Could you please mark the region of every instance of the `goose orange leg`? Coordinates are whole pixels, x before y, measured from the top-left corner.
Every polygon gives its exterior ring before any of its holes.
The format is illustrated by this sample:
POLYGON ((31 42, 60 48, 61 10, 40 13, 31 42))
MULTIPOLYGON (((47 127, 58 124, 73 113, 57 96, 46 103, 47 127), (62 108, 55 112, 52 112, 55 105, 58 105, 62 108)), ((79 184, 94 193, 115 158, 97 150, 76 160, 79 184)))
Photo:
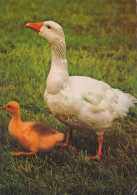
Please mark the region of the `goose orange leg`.
POLYGON ((63 147, 67 146, 65 147, 71 147, 71 143, 72 135, 72 129, 70 127, 68 130, 66 141, 65 143, 60 143, 57 145, 65 146, 63 147))
POLYGON ((29 155, 33 155, 37 152, 10 152, 11 155, 16 156, 24 156, 29 155))
POLYGON ((91 159, 101 159, 101 156, 102 152, 100 151, 102 151, 103 137, 104 136, 98 136, 98 144, 99 142, 98 152, 96 156, 93 156, 89 158, 91 159))

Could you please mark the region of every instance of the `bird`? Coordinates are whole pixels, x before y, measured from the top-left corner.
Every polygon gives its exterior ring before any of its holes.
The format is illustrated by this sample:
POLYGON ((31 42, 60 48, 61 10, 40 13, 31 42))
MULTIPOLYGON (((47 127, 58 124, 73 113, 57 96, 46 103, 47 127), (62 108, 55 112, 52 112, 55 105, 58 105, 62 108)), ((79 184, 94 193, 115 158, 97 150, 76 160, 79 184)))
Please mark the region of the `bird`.
POLYGON ((59 143, 63 146, 71 146, 72 132, 73 129, 83 132, 85 134, 89 134, 93 132, 97 135, 98 141, 98 150, 96 155, 88 158, 93 159, 101 159, 104 134, 107 129, 111 128, 117 119, 122 119, 127 116, 130 108, 133 108, 135 103, 137 103, 137 99, 130 94, 129 93, 125 93, 118 89, 113 88, 108 84, 102 81, 97 80, 93 78, 84 76, 70 76, 68 72, 68 63, 66 57, 66 44, 64 32, 62 27, 57 23, 53 21, 46 21, 42 22, 32 23, 27 23, 25 26, 35 31, 43 38, 48 42, 51 48, 51 65, 50 70, 48 76, 46 80, 46 88, 44 94, 44 100, 52 114, 60 121, 68 126, 68 131, 65 143, 59 143))
POLYGON ((49 151, 56 146, 59 142, 63 141, 64 137, 64 134, 56 131, 51 127, 47 124, 43 122, 37 121, 29 121, 25 122, 21 120, 20 113, 20 108, 18 102, 14 101, 10 101, 5 105, 1 107, 0 108, 1 109, 5 110, 11 113, 12 117, 12 119, 11 119, 8 127, 9 133, 14 139, 22 145, 25 149, 29 151, 30 152, 22 152, 24 151, 18 152, 11 152, 12 155, 16 156, 20 156, 33 155, 38 152, 42 152, 49 151))

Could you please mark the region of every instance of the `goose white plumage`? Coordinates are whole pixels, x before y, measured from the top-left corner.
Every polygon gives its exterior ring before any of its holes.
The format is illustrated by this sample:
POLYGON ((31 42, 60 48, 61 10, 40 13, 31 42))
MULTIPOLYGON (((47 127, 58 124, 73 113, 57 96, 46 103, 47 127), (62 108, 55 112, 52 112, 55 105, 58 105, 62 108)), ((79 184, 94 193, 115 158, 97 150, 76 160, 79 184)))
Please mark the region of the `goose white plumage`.
POLYGON ((64 123, 69 127, 69 131, 64 146, 68 146, 70 143, 70 138, 72 134, 72 129, 76 129, 84 133, 91 133, 92 130, 98 137, 99 146, 97 155, 90 158, 101 158, 101 152, 103 140, 103 135, 105 131, 111 127, 114 123, 116 119, 122 118, 126 117, 128 112, 130 108, 133 108, 135 103, 137 103, 137 99, 131 95, 123 92, 118 89, 111 88, 107 83, 93 79, 93 78, 82 76, 69 76, 67 66, 68 64, 66 58, 66 46, 64 33, 62 27, 58 24, 52 21, 45 21, 47 22, 33 23, 29 23, 25 26, 39 33, 38 34, 42 37, 47 40, 51 47, 52 56, 52 60, 51 67, 46 83, 46 89, 44 95, 44 100, 52 114, 60 121, 64 123))

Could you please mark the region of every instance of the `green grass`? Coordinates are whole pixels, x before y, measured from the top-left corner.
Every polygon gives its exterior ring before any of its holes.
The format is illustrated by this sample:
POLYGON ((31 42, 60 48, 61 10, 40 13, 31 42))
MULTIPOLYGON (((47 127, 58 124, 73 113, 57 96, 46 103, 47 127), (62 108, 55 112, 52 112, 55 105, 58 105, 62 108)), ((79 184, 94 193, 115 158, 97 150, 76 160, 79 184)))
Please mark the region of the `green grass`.
MULTIPOLYGON (((29 0, 1 0, 0 5, 0 106, 12 100, 16 100, 20 103, 22 118, 24 120, 38 120, 45 121, 59 131, 67 134, 67 127, 59 122, 53 117, 44 103, 43 98, 45 87, 45 83, 50 67, 51 58, 49 45, 35 33, 30 30, 25 28, 24 24, 28 22, 36 22, 48 20, 52 20, 59 23, 63 26, 66 37, 67 47, 67 57, 69 64, 69 71, 70 75, 83 75, 92 77, 107 82, 113 87, 128 92, 137 97, 137 80, 135 22, 135 1, 131 0, 117 0, 113 1, 105 0, 100 1, 94 0, 68 0, 62 0, 58 1, 52 0, 43 1, 29 0)), ((9 154, 9 151, 19 151, 24 149, 11 138, 8 132, 8 124, 11 117, 7 112, 0 110, 0 190, 1 194, 82 194, 97 194, 95 195, 118 194, 125 195, 130 193, 137 181, 137 159, 136 155, 137 147, 137 108, 133 108, 130 112, 127 118, 120 122, 116 122, 114 126, 105 133, 103 147, 103 155, 100 161, 96 160, 90 161, 87 157, 95 154, 98 146, 96 135, 86 135, 74 130, 73 135, 73 148, 63 148, 58 146, 48 153, 39 153, 32 157, 14 157, 9 154)))

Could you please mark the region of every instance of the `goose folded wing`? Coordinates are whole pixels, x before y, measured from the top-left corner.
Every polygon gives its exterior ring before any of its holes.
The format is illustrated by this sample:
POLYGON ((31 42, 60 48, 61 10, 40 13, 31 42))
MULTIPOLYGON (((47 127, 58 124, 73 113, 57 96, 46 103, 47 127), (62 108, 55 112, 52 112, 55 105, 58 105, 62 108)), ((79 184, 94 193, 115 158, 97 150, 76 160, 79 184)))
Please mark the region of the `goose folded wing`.
POLYGON ((91 106, 92 112, 96 113, 103 112, 110 112, 110 114, 115 112, 118 102, 118 98, 117 96, 111 87, 106 87, 108 88, 101 88, 90 92, 86 95, 84 96, 84 100, 90 104, 91 106))

